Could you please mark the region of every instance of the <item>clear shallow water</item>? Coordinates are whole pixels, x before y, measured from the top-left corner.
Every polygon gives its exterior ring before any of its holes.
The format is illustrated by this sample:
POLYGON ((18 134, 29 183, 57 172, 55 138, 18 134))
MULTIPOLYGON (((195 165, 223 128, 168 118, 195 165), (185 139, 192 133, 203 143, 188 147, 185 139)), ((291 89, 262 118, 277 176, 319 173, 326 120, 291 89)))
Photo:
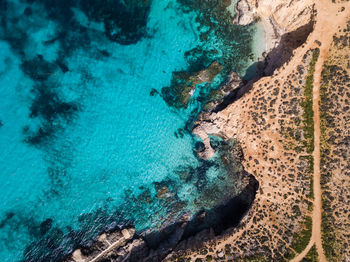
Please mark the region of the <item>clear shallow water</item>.
POLYGON ((101 6, 97 3, 87 1, 73 4, 66 1, 1 1, 0 58, 0 86, 2 93, 0 100, 0 190, 1 194, 0 217, 1 261, 54 261, 80 243, 86 243, 107 227, 133 223, 139 232, 161 226, 165 221, 169 223, 185 212, 192 214, 203 208, 210 208, 233 196, 239 186, 239 176, 230 174, 222 163, 220 153, 211 161, 200 161, 194 153, 196 140, 189 131, 193 120, 203 105, 210 90, 219 86, 231 68, 242 73, 252 61, 248 60, 254 27, 232 29, 236 34, 227 39, 222 28, 215 28, 208 18, 215 20, 204 6, 195 6, 192 2, 171 0, 124 4, 117 1, 107 1, 101 6), (193 71, 206 68, 216 60, 224 66, 222 72, 210 83, 203 83, 196 91, 187 108, 173 108, 160 96, 162 87, 171 85, 173 71, 193 71), (129 24, 120 23, 123 17, 129 24), (153 95, 149 95, 153 89, 158 91, 153 95), (109 8, 109 3, 117 9, 109 8))

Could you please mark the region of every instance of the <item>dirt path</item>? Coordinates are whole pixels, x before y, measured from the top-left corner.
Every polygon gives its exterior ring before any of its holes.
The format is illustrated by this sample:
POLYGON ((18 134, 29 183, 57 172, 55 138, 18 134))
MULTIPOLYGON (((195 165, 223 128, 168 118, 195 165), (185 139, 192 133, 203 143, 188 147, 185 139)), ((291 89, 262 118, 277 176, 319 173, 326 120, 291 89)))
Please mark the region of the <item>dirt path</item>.
POLYGON ((330 44, 322 42, 322 46, 320 49, 320 55, 316 64, 315 68, 313 90, 313 100, 314 122, 314 150, 313 154, 314 162, 313 186, 314 196, 313 206, 312 221, 312 235, 308 244, 304 250, 299 255, 295 257, 292 261, 293 262, 301 261, 307 254, 313 245, 315 244, 320 262, 327 261, 324 252, 322 245, 322 235, 321 231, 322 213, 322 194, 320 182, 320 138, 321 134, 320 129, 320 113, 319 108, 320 94, 320 90, 321 74, 325 58, 330 46, 330 44))
POLYGON ((322 244, 321 221, 322 223, 322 194, 320 180, 320 159, 320 139, 321 135, 320 126, 320 112, 319 108, 320 96, 320 90, 321 76, 322 70, 326 56, 330 47, 331 41, 328 43, 324 42, 320 49, 320 55, 316 64, 314 76, 313 97, 314 124, 314 150, 313 154, 314 162, 313 188, 314 192, 314 201, 312 219, 312 237, 315 243, 318 254, 319 260, 320 262, 327 261, 325 256, 322 244))
POLYGON ((333 36, 337 31, 339 26, 346 22, 350 14, 349 10, 341 13, 338 12, 341 7, 347 5, 347 9, 350 9, 350 4, 332 4, 331 1, 325 0, 320 0, 316 2, 318 14, 317 15, 320 19, 316 22, 315 30, 309 42, 308 49, 312 45, 314 45, 314 41, 317 40, 321 42, 319 58, 315 66, 313 93, 314 128, 314 150, 313 154, 314 162, 314 172, 313 177, 314 183, 313 187, 314 193, 314 198, 312 218, 312 235, 308 244, 302 252, 291 261, 295 262, 299 262, 306 256, 312 246, 315 244, 320 262, 327 261, 324 252, 322 244, 322 233, 321 229, 322 217, 322 193, 320 181, 321 176, 320 171, 320 139, 321 135, 320 126, 320 110, 319 106, 320 98, 320 90, 322 69, 332 43, 333 36))

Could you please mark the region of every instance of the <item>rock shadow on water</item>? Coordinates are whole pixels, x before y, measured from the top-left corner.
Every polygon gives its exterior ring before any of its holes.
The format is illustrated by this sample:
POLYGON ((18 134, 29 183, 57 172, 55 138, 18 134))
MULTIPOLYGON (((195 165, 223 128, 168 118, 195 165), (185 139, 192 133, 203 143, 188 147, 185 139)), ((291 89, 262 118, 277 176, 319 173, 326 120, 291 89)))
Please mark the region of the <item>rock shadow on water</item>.
MULTIPOLYGON (((78 25, 74 19, 73 7, 83 12, 88 19, 92 22, 103 23, 105 32, 105 34, 109 40, 124 45, 134 44, 147 35, 147 27, 148 17, 152 2, 151 0, 140 1, 134 0, 127 1, 117 0, 108 0, 104 1, 84 0, 77 1, 61 0, 38 0, 42 5, 50 18, 58 23, 63 29, 72 28, 73 26, 78 27, 78 25)), ((27 0, 27 4, 32 4, 34 0, 27 0)))

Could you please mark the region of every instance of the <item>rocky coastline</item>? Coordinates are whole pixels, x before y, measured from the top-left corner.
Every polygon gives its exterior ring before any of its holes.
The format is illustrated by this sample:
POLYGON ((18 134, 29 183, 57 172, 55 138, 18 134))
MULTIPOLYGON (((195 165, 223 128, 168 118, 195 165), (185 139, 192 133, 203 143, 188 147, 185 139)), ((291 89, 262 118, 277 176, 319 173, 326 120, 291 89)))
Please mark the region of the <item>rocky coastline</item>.
POLYGON ((315 44, 309 40, 315 28, 317 9, 313 0, 301 1, 238 0, 234 23, 245 26, 259 19, 264 24, 268 49, 264 60, 260 62, 260 76, 246 83, 233 71, 221 91, 220 99, 208 104, 195 122, 193 128, 193 133, 202 139, 205 148, 197 153, 204 159, 210 159, 216 151, 211 144, 210 136, 218 136, 224 139, 235 139, 242 149, 242 161, 246 178, 245 186, 240 194, 223 205, 208 211, 201 212, 192 218, 185 216, 173 225, 169 225, 158 232, 140 235, 134 234, 134 228, 122 229, 102 234, 93 246, 79 248, 65 261, 213 261, 225 261, 228 257, 233 261, 261 261, 268 257, 273 261, 287 261, 300 251, 295 243, 307 223, 312 200, 309 157, 308 150, 299 145, 305 138, 305 131, 291 135, 293 122, 302 121, 304 88, 312 60, 315 44), (299 142, 289 141, 291 136, 297 136, 299 142))
POLYGON ((185 250, 194 246, 200 246, 205 239, 209 241, 215 237, 238 225, 242 218, 248 211, 254 200, 259 185, 256 179, 251 175, 246 173, 245 181, 246 185, 241 193, 226 203, 216 207, 211 210, 203 210, 192 217, 185 215, 174 224, 167 225, 158 231, 144 232, 136 235, 134 227, 117 228, 107 231, 100 235, 93 244, 86 246, 79 247, 64 261, 67 262, 124 261, 129 261, 133 262, 144 261, 154 262, 166 260, 167 261, 175 256, 182 256, 185 250))
MULTIPOLYGON (((230 91, 223 99, 208 106, 195 123, 194 133, 203 138, 219 135, 225 139, 236 139, 242 147, 244 158, 243 164, 246 170, 254 175, 259 183, 259 189, 251 209, 238 226, 227 235, 216 236, 213 241, 208 241, 200 248, 192 248, 186 257, 189 261, 326 261, 325 254, 330 261, 346 261, 350 258, 346 250, 349 242, 343 238, 348 230, 347 224, 340 221, 342 216, 324 214, 321 220, 322 209, 331 210, 328 195, 336 189, 329 190, 330 185, 334 187, 335 183, 324 186, 327 197, 320 195, 319 169, 317 141, 317 129, 319 130, 317 91, 318 81, 330 67, 324 63, 325 56, 329 53, 337 54, 338 64, 346 65, 345 46, 349 46, 348 37, 344 36, 349 29, 349 13, 345 13, 350 7, 345 1, 295 1, 241 0, 236 8, 237 14, 234 22, 245 26, 259 17, 271 31, 272 44, 270 50, 260 65, 261 75, 247 83, 229 83, 223 88, 230 91), (326 222, 340 229, 332 231, 324 226, 326 222), (335 46, 343 46, 331 51, 332 38, 335 46), (333 244, 336 235, 342 242, 333 244), (324 242, 323 237, 330 239, 330 243, 324 242), (330 22, 327 16, 332 16, 334 21, 330 22), (336 244, 343 252, 338 251, 336 244), (250 17, 244 12, 250 12, 250 17)), ((347 180, 346 175, 326 173, 328 181, 347 180)), ((338 199, 333 204, 343 215, 345 203, 343 199, 338 199)), ((346 76, 332 84, 342 86, 339 92, 343 92, 346 76)), ((342 109, 337 118, 346 117, 346 110, 342 109)), ((344 107, 342 100, 336 103, 340 109, 344 107)), ((338 184, 337 189, 346 191, 343 185, 338 184)), ((205 157, 213 153, 209 147, 208 154, 202 152, 205 157)), ((321 125, 321 132, 327 129, 321 125)), ((346 129, 344 123, 339 126, 346 129)), ((333 132, 332 139, 336 137, 333 132)))

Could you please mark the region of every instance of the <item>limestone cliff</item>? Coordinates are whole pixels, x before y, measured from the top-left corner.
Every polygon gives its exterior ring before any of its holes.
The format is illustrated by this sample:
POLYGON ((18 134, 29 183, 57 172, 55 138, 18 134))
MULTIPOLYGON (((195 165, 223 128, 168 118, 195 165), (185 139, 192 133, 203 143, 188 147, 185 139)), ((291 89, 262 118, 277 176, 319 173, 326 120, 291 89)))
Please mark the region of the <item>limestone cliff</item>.
POLYGON ((313 13, 314 0, 289 0, 285 1, 267 0, 239 0, 236 6, 236 14, 234 22, 241 25, 246 25, 252 23, 254 20, 261 19, 264 25, 267 35, 267 39, 270 49, 274 48, 278 43, 281 35, 291 32, 309 23, 313 13))

